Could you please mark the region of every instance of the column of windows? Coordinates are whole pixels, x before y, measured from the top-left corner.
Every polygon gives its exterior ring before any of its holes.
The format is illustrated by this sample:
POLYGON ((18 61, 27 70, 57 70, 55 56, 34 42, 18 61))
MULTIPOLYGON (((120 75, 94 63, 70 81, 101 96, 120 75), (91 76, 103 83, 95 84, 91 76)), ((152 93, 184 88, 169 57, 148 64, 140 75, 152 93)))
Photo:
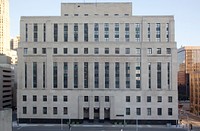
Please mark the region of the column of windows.
POLYGON ((129 23, 125 23, 125 41, 128 42, 129 42, 130 36, 130 29, 129 25, 130 27, 129 23))
POLYGON ((64 68, 63 76, 64 88, 68 88, 68 63, 66 62, 64 62, 64 65, 63 70, 64 68))
POLYGON ((104 35, 105 41, 109 41, 109 23, 105 23, 104 26, 104 35))
POLYGON ((100 24, 96 23, 94 25, 94 41, 97 42, 99 41, 99 25, 100 24))
POLYGON ((95 79, 94 78, 95 81, 95 88, 99 88, 99 64, 100 63, 96 62, 94 64, 94 71, 95 75, 94 73, 95 79))
POLYGON ((120 64, 121 63, 117 62, 115 64, 115 88, 120 88, 120 64))
POLYGON ((38 26, 35 22, 33 29, 34 38, 34 42, 37 42, 38 40, 38 26))

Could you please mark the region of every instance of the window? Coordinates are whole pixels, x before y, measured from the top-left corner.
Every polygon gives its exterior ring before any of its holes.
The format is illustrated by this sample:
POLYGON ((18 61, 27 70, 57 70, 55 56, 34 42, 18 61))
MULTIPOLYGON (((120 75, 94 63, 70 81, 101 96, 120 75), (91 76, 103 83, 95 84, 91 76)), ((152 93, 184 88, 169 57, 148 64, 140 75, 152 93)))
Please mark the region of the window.
POLYGON ((47 107, 43 107, 43 114, 47 114, 47 107))
POLYGON ((130 115, 130 108, 126 108, 126 115, 130 115))
POLYGON ((99 48, 94 48, 94 54, 99 54, 99 48))
POLYGON ((53 113, 55 116, 58 112, 57 111, 57 107, 53 107, 53 113))
POLYGON ((63 101, 66 102, 68 101, 68 97, 67 96, 63 96, 63 101))
POLYGON ((64 42, 67 42, 68 40, 68 24, 66 23, 64 23, 64 42))
POLYGON ((26 28, 25 26, 26 30, 25 28, 26 36, 25 35, 26 39, 25 37, 27 43, 28 39, 28 24, 27 23, 25 24, 26 28))
POLYGON ((152 48, 148 48, 147 50, 147 54, 152 54, 152 48))
POLYGON ((136 96, 136 100, 137 102, 141 102, 141 97, 140 96, 136 96))
POLYGON ((105 96, 105 102, 109 102, 109 96, 105 96))
POLYGON ((78 54, 78 48, 74 48, 74 54, 78 54))
POLYGON ((160 28, 160 23, 156 23, 156 41, 159 42, 160 42, 161 34, 161 30, 160 32, 161 26, 160 28))
POLYGON ((88 77, 89 73, 88 62, 84 62, 84 88, 88 88, 88 81, 89 83, 88 77))
POLYGON ((147 115, 150 116, 151 116, 151 108, 147 108, 147 115))
POLYGON ((33 107, 33 114, 37 114, 37 107, 33 107))
POLYGON ((27 88, 27 63, 25 61, 24 66, 24 70, 25 68, 24 74, 25 72, 24 76, 25 74, 25 88, 27 88))
POLYGON ((57 96, 53 96, 53 102, 57 102, 57 96))
POLYGON ((149 89, 151 89, 151 63, 148 63, 148 67, 149 75, 149 89))
POLYGON ((84 96, 84 102, 88 102, 88 96, 84 96))
POLYGON ((125 23, 125 41, 128 42, 129 42, 130 34, 130 28, 129 30, 130 26, 129 28, 129 23, 125 23))
POLYGON ((126 88, 130 88, 130 62, 126 62, 126 88))
POLYGON ((44 102, 47 101, 47 96, 45 95, 44 94, 43 99, 44 102))
POLYGON ((33 48, 33 54, 37 54, 37 48, 33 48))
POLYGON ((169 23, 166 23, 166 41, 169 42, 169 23))
POLYGON ((119 23, 115 23, 115 41, 119 41, 119 23))
POLYGON ((74 88, 78 88, 78 62, 74 62, 74 88))
POLYGON ((161 54, 161 48, 157 48, 157 54, 161 54))
POLYGON ((46 42, 46 24, 44 22, 43 29, 43 41, 46 42))
POLYGON ((43 62, 43 88, 45 88, 46 77, 45 73, 46 74, 45 62, 43 62))
POLYGON ((105 62, 105 88, 109 88, 109 62, 105 62))
POLYGON ((67 107, 63 107, 63 114, 66 115, 68 114, 68 108, 67 107))
POLYGON ((22 96, 23 100, 23 101, 27 101, 27 96, 25 95, 22 96))
POLYGON ((148 30, 147 28, 148 34, 148 41, 150 41, 151 30, 150 27, 150 23, 148 23, 148 30))
POLYGON ((170 89, 170 85, 171 81, 170 82, 171 78, 170 80, 170 73, 171 75, 170 71, 171 73, 170 68, 170 62, 168 62, 167 65, 167 79, 168 89, 170 89))
POLYGON ((24 54, 28 54, 28 48, 24 48, 24 54))
POLYGON ((33 79, 33 88, 37 88, 37 62, 33 62, 33 77, 32 75, 33 79))
POLYGON ((170 104, 173 100, 172 101, 172 96, 168 96, 168 101, 170 104))
POLYGON ((173 115, 172 110, 172 108, 168 108, 168 115, 171 116, 173 115))
POLYGON ((157 98, 157 102, 162 102, 162 96, 158 96, 157 98))
POLYGON ((160 115, 158 116, 162 115, 162 108, 157 108, 157 115, 160 115))
POLYGON ((136 108, 136 113, 137 115, 141 115, 141 108, 136 108))
POLYGON ((109 41, 109 23, 105 23, 104 26, 104 35, 105 41, 109 41))
POLYGON ((88 48, 84 48, 84 54, 88 54, 88 48))
POLYGON ((119 62, 115 62, 115 88, 120 88, 120 63, 119 62))
POLYGON ((23 114, 27 114, 27 107, 23 107, 22 110, 23 110, 23 114))
POLYGON ((33 95, 33 100, 34 102, 37 101, 37 96, 35 95, 33 95))
POLYGON ((95 79, 94 77, 95 81, 95 88, 99 88, 99 64, 100 63, 96 62, 94 64, 94 75, 95 79))
POLYGON ((157 65, 157 88, 160 89, 161 89, 161 79, 162 81, 161 74, 161 62, 158 62, 157 65))
POLYGON ((57 48, 53 48, 53 53, 56 54, 57 54, 57 48))
POLYGON ((126 96, 126 102, 130 102, 130 96, 126 96))
POLYGON ((130 54, 130 48, 125 48, 125 54, 130 54))
POLYGON ((66 62, 64 62, 63 67, 63 80, 64 88, 67 88, 68 86, 68 63, 66 62))
POLYGON ((87 42, 88 40, 88 24, 86 22, 84 25, 84 41, 87 42))
POLYGON ((140 48, 136 48, 136 54, 141 54, 141 52, 140 48))
POLYGON ((171 54, 171 48, 167 48, 166 50, 166 54, 171 54))
POLYGON ((67 54, 68 52, 68 48, 64 48, 63 51, 64 54, 67 54))
POLYGON ((147 102, 151 102, 151 96, 147 96, 147 102))
POLYGON ((58 84, 57 86, 58 82, 58 76, 57 78, 58 72, 58 68, 57 70, 58 66, 57 68, 57 62, 53 62, 53 87, 56 88, 57 88, 58 84))
POLYGON ((105 54, 109 54, 109 48, 105 48, 105 54))
POLYGON ((54 42, 57 42, 58 40, 58 24, 54 24, 54 42))
POLYGON ((135 41, 138 42, 140 41, 140 25, 141 24, 137 23, 135 25, 135 41))
POLYGON ((46 48, 42 48, 42 54, 46 54, 46 48))
POLYGON ((138 90, 141 86, 141 78, 140 73, 141 75, 141 68, 140 70, 141 63, 137 62, 139 63, 136 63, 136 87, 138 90))
POLYGON ((34 42, 37 42, 38 38, 38 34, 37 31, 38 33, 38 28, 37 24, 34 24, 33 31, 34 38, 34 42))
POLYGON ((115 54, 119 54, 120 52, 119 48, 115 48, 115 54))
POLYGON ((99 41, 99 25, 100 24, 96 23, 94 25, 94 41, 97 42, 99 41))
POLYGON ((77 42, 78 42, 78 23, 74 23, 74 41, 77 42))
POLYGON ((95 96, 94 99, 95 102, 99 102, 99 96, 95 96))

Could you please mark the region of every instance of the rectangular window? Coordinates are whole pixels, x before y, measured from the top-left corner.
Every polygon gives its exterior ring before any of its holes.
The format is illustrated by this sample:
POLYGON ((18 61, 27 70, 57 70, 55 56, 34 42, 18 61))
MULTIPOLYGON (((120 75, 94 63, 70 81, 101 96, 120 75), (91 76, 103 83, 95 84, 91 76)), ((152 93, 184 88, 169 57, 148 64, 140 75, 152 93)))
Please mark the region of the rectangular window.
POLYGON ((109 54, 109 48, 105 48, 105 54, 109 54))
POLYGON ((99 41, 99 25, 100 24, 96 23, 94 25, 94 41, 97 42, 99 41))
POLYGON ((157 102, 162 102, 162 96, 158 96, 157 98, 157 102))
POLYGON ((141 115, 141 108, 136 108, 136 113, 137 115, 141 115))
POLYGON ((37 107, 33 107, 33 114, 37 114, 37 107))
POLYGON ((68 108, 67 107, 63 107, 63 114, 66 115, 68 114, 68 108))
POLYGON ((161 48, 157 48, 157 54, 161 54, 161 48))
POLYGON ((119 23, 115 23, 115 41, 119 41, 119 23))
POLYGON ((147 102, 151 102, 151 96, 147 96, 147 102))
POLYGON ((136 96, 136 102, 141 102, 141 96, 136 96))
POLYGON ((57 102, 57 96, 53 96, 53 102, 57 102))
POLYGON ((84 96, 84 102, 88 102, 88 96, 84 96))
POLYGON ((43 41, 46 42, 46 24, 44 22, 43 29, 43 41))
POLYGON ((95 96, 94 98, 94 102, 99 102, 99 96, 95 96))
POLYGON ((140 23, 136 23, 135 26, 135 40, 136 42, 140 42, 140 23))
POLYGON ((53 54, 57 54, 57 48, 53 48, 53 54))
POLYGON ((42 54, 46 54, 46 48, 42 48, 42 54))
POLYGON ((172 103, 172 96, 168 96, 168 102, 171 103, 172 103))
POLYGON ((120 63, 119 62, 115 62, 115 88, 120 88, 120 63))
POLYGON ((74 23, 74 42, 78 42, 78 23, 74 23))
POLYGON ((120 49, 119 48, 115 48, 115 54, 119 54, 120 53, 120 49))
POLYGON ((64 63, 63 67, 64 65, 63 70, 64 70, 63 75, 64 88, 68 88, 68 63, 66 62, 64 62, 64 63))
POLYGON ((58 40, 58 24, 54 24, 54 42, 57 42, 58 40))
POLYGON ((43 95, 43 101, 46 102, 47 100, 47 96, 45 95, 43 95))
POLYGON ((105 96, 105 102, 109 102, 109 96, 105 96))
POLYGON ((25 65, 25 88, 27 88, 27 64, 26 61, 24 67, 25 65))
POLYGON ((78 48, 74 48, 74 54, 78 54, 78 48))
POLYGON ((34 42, 37 42, 38 40, 38 28, 37 24, 34 23, 33 32, 34 38, 34 42))
POLYGON ((166 23, 166 41, 169 42, 169 23, 166 23))
POLYGON ((58 68, 57 70, 58 66, 57 68, 57 62, 53 62, 53 87, 56 88, 57 88, 58 84, 58 68))
POLYGON ((161 74, 161 62, 158 62, 157 65, 157 88, 160 89, 161 89, 161 79, 162 81, 161 74))
POLYGON ((86 23, 84 23, 84 41, 87 42, 88 42, 88 24, 86 23))
POLYGON ((88 48, 84 48, 84 54, 88 54, 88 48))
POLYGON ((126 115, 130 115, 130 108, 126 108, 126 115))
POLYGON ((172 113, 172 111, 173 113, 172 108, 168 108, 168 115, 171 116, 174 114, 172 113))
POLYGON ((151 35, 150 23, 148 23, 148 30, 147 28, 148 34, 148 41, 150 41, 150 33, 151 35))
POLYGON ((23 114, 27 114, 27 107, 23 107, 22 110, 23 110, 23 114))
POLYGON ((47 114, 47 107, 43 107, 43 114, 47 114))
POLYGON ((37 88, 37 62, 33 62, 33 88, 37 88))
POLYGON ((68 53, 68 48, 63 48, 63 53, 66 54, 68 53))
POLYGON ((37 100, 37 96, 35 95, 33 95, 33 102, 36 102, 37 100))
POLYGON ((78 88, 78 62, 74 62, 74 88, 78 88))
POLYGON ((129 30, 130 26, 129 28, 129 23, 125 23, 125 41, 128 42, 129 42, 130 36, 130 28, 129 30))
POLYGON ((109 88, 109 62, 105 62, 105 88, 109 88))
POLYGON ((68 24, 66 23, 64 23, 64 42, 67 42, 68 40, 68 24))
POLYGON ((126 62, 126 88, 130 88, 130 62, 126 62))
POLYGON ((46 84, 45 86, 46 78, 46 73, 45 62, 43 62, 43 88, 45 88, 46 84))
POLYGON ((141 72, 140 65, 141 67, 140 63, 136 63, 136 88, 140 88, 141 86, 141 72))
POLYGON ((157 108, 157 115, 161 116, 162 114, 162 108, 157 108))
POLYGON ((161 38, 160 40, 161 36, 161 30, 160 23, 156 23, 156 41, 159 42, 160 42, 161 38))
POLYGON ((149 81, 147 82, 149 82, 148 86, 149 84, 149 89, 151 89, 151 63, 148 63, 148 69, 149 73, 148 78, 149 76, 149 81))
POLYGON ((141 49, 140 48, 136 48, 136 54, 141 54, 141 49))
POLYGON ((24 54, 28 54, 28 48, 24 48, 24 54))
POLYGON ((25 29, 26 27, 25 32, 26 32, 25 35, 25 39, 27 43, 28 41, 28 24, 25 24, 25 29))
POLYGON ((94 54, 99 54, 99 48, 94 48, 94 54))
POLYGON ((88 88, 88 74, 89 76, 88 71, 88 62, 84 62, 84 88, 88 88))
POLYGON ((27 101, 27 96, 25 95, 23 95, 22 99, 23 97, 23 101, 27 101))
POLYGON ((168 89, 170 89, 170 82, 171 84, 170 79, 170 62, 168 62, 167 65, 167 79, 168 89))
POLYGON ((104 26, 104 35, 105 41, 109 41, 109 23, 105 23, 104 26))
POLYGON ((130 54, 130 48, 125 48, 125 54, 130 54))
POLYGON ((57 108, 58 107, 53 107, 53 114, 56 115, 58 113, 57 108))
POLYGON ((37 54, 37 48, 33 48, 33 54, 37 54))
POLYGON ((152 48, 148 48, 147 50, 147 54, 152 54, 152 48))
POLYGON ((151 108, 147 108, 147 115, 150 116, 151 116, 151 108))
POLYGON ((96 62, 94 64, 94 70, 95 84, 95 88, 99 88, 99 64, 100 63, 96 62))
POLYGON ((126 102, 130 102, 130 96, 126 96, 126 102))
POLYGON ((171 54, 171 48, 166 48, 166 54, 171 54))
POLYGON ((66 102, 68 101, 68 96, 63 96, 63 101, 66 102))

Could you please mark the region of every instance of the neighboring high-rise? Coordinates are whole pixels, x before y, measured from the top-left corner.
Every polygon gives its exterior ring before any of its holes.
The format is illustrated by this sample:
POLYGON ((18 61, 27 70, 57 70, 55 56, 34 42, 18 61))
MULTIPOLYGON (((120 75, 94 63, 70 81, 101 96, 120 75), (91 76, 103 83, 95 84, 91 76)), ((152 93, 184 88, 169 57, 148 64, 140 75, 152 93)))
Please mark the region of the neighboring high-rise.
POLYGON ((163 124, 170 123, 175 124, 178 119, 177 79, 177 52, 176 43, 174 37, 174 16, 132 16, 132 3, 61 3, 61 16, 57 16, 21 17, 20 26, 20 35, 21 39, 18 49, 18 94, 17 115, 20 122, 60 123, 63 119, 64 124, 69 119, 76 122, 81 122, 86 120, 95 121, 100 121, 109 120, 115 122, 124 120, 128 123, 150 124, 163 124))
POLYGON ((191 112, 197 115, 200 115, 200 56, 200 46, 186 46, 184 47, 180 47, 182 48, 178 49, 178 62, 179 66, 178 77, 178 84, 179 96, 179 100, 190 100, 190 102, 191 112))
POLYGON ((9 10, 9 0, 0 0, 0 54, 4 54, 9 55, 10 47, 10 25, 9 10))

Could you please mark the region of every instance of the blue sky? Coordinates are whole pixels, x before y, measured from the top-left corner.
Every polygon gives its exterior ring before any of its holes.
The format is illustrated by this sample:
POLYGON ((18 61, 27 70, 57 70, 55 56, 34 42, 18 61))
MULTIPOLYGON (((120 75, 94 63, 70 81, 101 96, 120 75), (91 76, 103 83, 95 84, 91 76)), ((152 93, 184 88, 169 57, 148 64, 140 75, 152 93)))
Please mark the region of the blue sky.
POLYGON ((133 14, 136 15, 174 15, 175 19, 175 38, 177 43, 177 47, 186 46, 200 46, 200 0, 10 0, 10 13, 11 37, 13 37, 19 34, 19 26, 20 16, 59 16, 60 14, 60 5, 62 1, 62 3, 73 2, 125 2, 132 2, 133 8, 133 14))

